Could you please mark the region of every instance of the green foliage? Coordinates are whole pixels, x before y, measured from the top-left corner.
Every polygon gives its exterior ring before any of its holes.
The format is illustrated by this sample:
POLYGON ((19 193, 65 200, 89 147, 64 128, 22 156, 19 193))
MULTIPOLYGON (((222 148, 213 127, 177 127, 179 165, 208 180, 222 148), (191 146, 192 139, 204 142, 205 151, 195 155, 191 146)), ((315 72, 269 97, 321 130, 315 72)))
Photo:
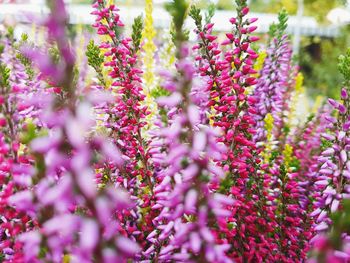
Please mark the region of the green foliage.
POLYGON ((144 27, 142 15, 138 16, 134 19, 134 22, 132 26, 132 39, 134 47, 134 52, 136 53, 140 48, 140 47, 142 36, 143 27, 144 27))
POLYGON ((79 68, 76 64, 73 68, 73 79, 72 83, 73 81, 73 85, 75 88, 78 84, 79 78, 79 68))
POLYGON ((35 138, 47 136, 48 132, 44 129, 38 130, 38 128, 34 123, 30 121, 31 122, 26 123, 25 127, 20 136, 20 141, 22 144, 29 145, 33 139, 34 140, 35 138))
POLYGON ((205 15, 205 20, 206 24, 208 24, 212 21, 211 20, 215 14, 216 6, 212 3, 208 6, 207 11, 205 15))
POLYGON ((235 5, 232 2, 234 1, 230 0, 218 0, 216 6, 217 9, 220 10, 233 10, 235 9, 235 5))
POLYGON ((325 139, 323 137, 321 140, 321 150, 325 150, 333 146, 333 142, 325 139))
POLYGON ((306 122, 308 123, 312 121, 315 117, 315 114, 313 113, 311 113, 307 118, 306 122))
POLYGON ((279 152, 277 151, 272 151, 269 159, 269 164, 272 165, 275 159, 279 156, 279 152))
POLYGON ((342 71, 346 70, 346 66, 339 70, 339 65, 337 66, 345 56, 343 56, 340 60, 339 57, 350 45, 350 26, 345 26, 341 31, 341 35, 334 39, 321 39, 317 37, 309 39, 303 38, 303 47, 299 56, 301 68, 305 77, 305 86, 308 87, 308 91, 310 95, 317 95, 321 94, 328 97, 339 98, 339 87, 344 84, 344 80, 342 71))
POLYGON ((288 124, 285 124, 283 128, 283 133, 286 135, 288 135, 290 131, 290 128, 288 124))
POLYGON ((40 246, 40 249, 38 257, 42 259, 45 258, 45 257, 48 252, 48 250, 46 246, 40 246))
POLYGON ((88 65, 89 65, 94 68, 99 68, 102 64, 104 61, 104 57, 102 53, 101 55, 100 49, 96 44, 95 46, 94 40, 90 40, 87 46, 87 49, 85 53, 87 57, 88 61, 88 65))
POLYGON ((300 170, 301 166, 300 168, 300 160, 298 158, 294 157, 293 157, 291 161, 290 166, 294 172, 300 170))
MULTIPOLYGON (((201 9, 199 8, 195 5, 191 5, 189 12, 189 16, 193 19, 197 28, 197 29, 202 30, 202 24, 203 18, 201 14, 201 9)), ((209 24, 211 21, 211 20, 215 13, 216 8, 214 4, 210 4, 207 9, 207 11, 205 14, 205 24, 209 24)))
POLYGON ((28 40, 28 34, 24 33, 21 35, 21 41, 23 42, 27 42, 28 40))
POLYGON ((274 38, 281 39, 281 38, 285 33, 286 28, 287 30, 288 22, 288 14, 286 10, 286 9, 283 8, 278 14, 278 24, 272 23, 269 29, 269 36, 270 38, 274 38))
POLYGON ((95 46, 94 40, 90 40, 87 46, 87 49, 85 53, 87 57, 88 61, 88 65, 90 65, 96 71, 98 79, 103 86, 106 86, 102 71, 102 65, 104 61, 104 57, 102 53, 101 55, 100 49, 96 44, 95 46))
POLYGON ((14 28, 10 26, 10 27, 7 28, 7 31, 6 36, 11 42, 14 41, 14 28))
POLYGON ((331 214, 330 217, 333 222, 332 227, 330 234, 330 240, 334 249, 340 249, 342 244, 342 233, 349 233, 350 231, 350 200, 344 199, 343 199, 341 203, 343 209, 331 214))
POLYGON ((232 177, 228 176, 227 176, 220 182, 220 186, 218 192, 221 193, 225 193, 229 192, 231 187, 233 186, 233 182, 232 177))
POLYGON ((346 81, 346 82, 350 82, 350 48, 348 48, 348 49, 345 54, 346 55, 340 55, 339 58, 338 68, 340 72, 343 76, 346 81))
POLYGON ((0 66, 0 86, 3 87, 9 87, 10 85, 9 81, 10 75, 10 70, 5 64, 1 63, 0 66))
POLYGON ((172 2, 165 5, 166 10, 169 12, 172 17, 173 29, 174 30, 170 33, 172 34, 172 39, 175 45, 175 46, 179 47, 180 43, 187 40, 188 38, 188 33, 190 33, 186 30, 183 30, 183 25, 186 18, 187 12, 189 5, 187 1, 185 0, 173 0, 172 2))
POLYGON ((189 16, 193 19, 197 28, 198 29, 202 29, 202 19, 201 10, 194 5, 191 5, 189 12, 189 16))
MULTIPOLYGON (((322 22, 327 22, 326 16, 331 9, 335 8, 338 4, 342 4, 340 0, 304 0, 304 15, 308 16, 312 16, 316 18, 319 22, 324 23, 322 22)), ((264 4, 263 5, 261 0, 251 0, 251 7, 252 11, 256 12, 275 13, 279 12, 283 8, 285 8, 289 14, 295 15, 297 11, 297 0, 271 0, 264 4)))
POLYGON ((51 58, 53 62, 53 63, 58 64, 60 60, 60 52, 57 46, 54 46, 50 47, 48 51, 51 58))
POLYGON ((28 35, 25 33, 23 33, 19 42, 20 43, 17 43, 15 47, 16 47, 17 51, 16 58, 24 65, 25 69, 26 72, 30 80, 32 80, 34 76, 34 72, 35 73, 33 68, 32 61, 27 57, 20 51, 21 47, 25 45, 32 45, 32 43, 29 43, 28 39, 28 35))
POLYGON ((31 122, 27 124, 26 127, 25 131, 23 132, 20 138, 21 143, 24 144, 28 145, 31 141, 37 137, 37 133, 36 129, 37 127, 31 122))
POLYGON ((157 87, 151 90, 150 95, 154 98, 158 98, 164 96, 169 96, 170 94, 171 93, 167 90, 159 86, 157 86, 157 87))

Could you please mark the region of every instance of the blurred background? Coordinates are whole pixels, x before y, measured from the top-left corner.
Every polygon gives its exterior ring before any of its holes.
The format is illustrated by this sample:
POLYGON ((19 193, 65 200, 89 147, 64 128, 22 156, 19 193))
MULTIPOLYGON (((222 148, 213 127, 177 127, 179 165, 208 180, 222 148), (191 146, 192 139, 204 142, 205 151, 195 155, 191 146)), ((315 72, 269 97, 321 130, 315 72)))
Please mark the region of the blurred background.
MULTIPOLYGON (((338 56, 346 51, 350 44, 350 0, 247 0, 252 11, 251 16, 258 17, 258 33, 262 38, 262 44, 271 23, 277 20, 277 12, 284 7, 290 15, 288 32, 291 36, 295 61, 299 64, 304 75, 304 85, 309 96, 314 97, 320 94, 331 97, 337 98, 342 80, 337 68, 338 56)), ((24 31, 29 31, 31 27, 30 14, 42 15, 47 11, 44 0, 0 0, 0 26, 4 27, 5 25, 16 26, 17 35, 24 31)), ((213 5, 217 8, 213 21, 219 34, 230 30, 228 19, 234 15, 235 6, 233 0, 195 0, 191 1, 206 10, 213 5)), ((72 35, 74 35, 76 25, 82 25, 89 30, 94 20, 90 14, 92 0, 68 0, 72 35)), ((124 22, 131 22, 134 17, 144 12, 144 0, 114 0, 121 10, 121 15, 124 22)), ((161 41, 161 32, 169 27, 170 19, 163 7, 166 0, 154 0, 154 8, 153 12, 154 24, 158 33, 158 41, 161 41)), ((188 21, 188 29, 194 26, 188 21)))

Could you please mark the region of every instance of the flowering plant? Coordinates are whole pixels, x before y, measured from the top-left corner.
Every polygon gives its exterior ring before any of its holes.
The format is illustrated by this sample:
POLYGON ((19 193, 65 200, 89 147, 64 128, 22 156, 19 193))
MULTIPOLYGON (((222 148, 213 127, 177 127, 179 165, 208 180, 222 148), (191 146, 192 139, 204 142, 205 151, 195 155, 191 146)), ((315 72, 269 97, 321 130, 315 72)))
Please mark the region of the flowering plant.
POLYGON ((12 28, 0 36, 0 256, 1 262, 285 262, 325 261, 347 262, 350 257, 348 231, 350 163, 348 157, 350 120, 349 115, 350 52, 340 58, 339 68, 346 79, 341 93, 342 103, 331 99, 303 120, 297 117, 297 103, 303 95, 303 77, 293 59, 289 37, 286 33, 288 14, 282 10, 278 17, 278 23, 272 25, 266 45, 257 48, 256 19, 250 17, 246 0, 236 0, 236 15, 228 21, 232 28, 223 39, 215 34, 214 9, 210 8, 207 14, 185 0, 174 0, 165 7, 172 16, 171 30, 162 43, 157 43, 152 14, 153 2, 147 0, 145 22, 140 15, 134 19, 130 36, 123 31, 124 25, 118 7, 106 0, 97 0, 93 5, 94 27, 98 36, 85 43, 86 36, 78 34, 82 44, 68 38, 67 27, 69 20, 63 0, 48 1, 51 14, 44 19, 42 32, 48 40, 44 43, 33 42, 25 33, 18 41, 12 28), (194 20, 194 43, 188 40, 190 32, 184 26, 188 17, 194 20))

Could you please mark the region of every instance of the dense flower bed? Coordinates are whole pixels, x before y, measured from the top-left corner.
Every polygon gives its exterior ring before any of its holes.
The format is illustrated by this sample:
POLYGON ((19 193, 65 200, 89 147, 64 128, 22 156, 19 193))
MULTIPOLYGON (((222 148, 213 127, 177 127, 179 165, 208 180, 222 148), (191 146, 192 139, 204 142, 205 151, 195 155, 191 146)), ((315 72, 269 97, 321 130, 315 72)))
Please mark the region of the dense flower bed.
POLYGON ((279 23, 272 25, 266 43, 258 49, 258 37, 254 35, 256 19, 250 17, 246 0, 236 0, 237 12, 228 22, 233 26, 222 41, 215 34, 215 26, 211 21, 215 10, 204 12, 182 0, 176 0, 166 6, 173 19, 171 29, 157 46, 154 42, 155 32, 152 17, 152 0, 146 0, 146 16, 135 18, 130 36, 125 35, 118 8, 105 0, 99 0, 93 4, 94 26, 99 38, 92 41, 80 35, 81 39, 70 40, 67 33, 68 17, 62 0, 50 1, 51 14, 43 21, 45 44, 37 44, 25 34, 16 40, 11 27, 0 38, 0 262, 306 262, 350 262, 350 163, 349 158, 350 134, 350 50, 339 59, 339 70, 344 76, 344 87, 340 89, 341 101, 330 100, 302 121, 296 119, 297 103, 301 95, 303 78, 292 58, 290 39, 285 32, 288 16, 283 10, 279 15, 279 23), (196 43, 188 42, 188 34, 183 25, 187 16, 195 22, 196 43))

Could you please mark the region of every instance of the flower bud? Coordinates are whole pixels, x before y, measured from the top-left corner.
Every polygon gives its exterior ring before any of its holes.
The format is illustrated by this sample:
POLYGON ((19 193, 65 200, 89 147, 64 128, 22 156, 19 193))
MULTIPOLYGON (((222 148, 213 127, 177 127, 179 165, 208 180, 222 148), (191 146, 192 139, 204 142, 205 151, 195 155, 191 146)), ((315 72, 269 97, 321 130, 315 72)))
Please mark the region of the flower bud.
POLYGON ((348 93, 346 89, 344 88, 342 88, 341 93, 341 98, 343 99, 347 99, 348 97, 348 93))

